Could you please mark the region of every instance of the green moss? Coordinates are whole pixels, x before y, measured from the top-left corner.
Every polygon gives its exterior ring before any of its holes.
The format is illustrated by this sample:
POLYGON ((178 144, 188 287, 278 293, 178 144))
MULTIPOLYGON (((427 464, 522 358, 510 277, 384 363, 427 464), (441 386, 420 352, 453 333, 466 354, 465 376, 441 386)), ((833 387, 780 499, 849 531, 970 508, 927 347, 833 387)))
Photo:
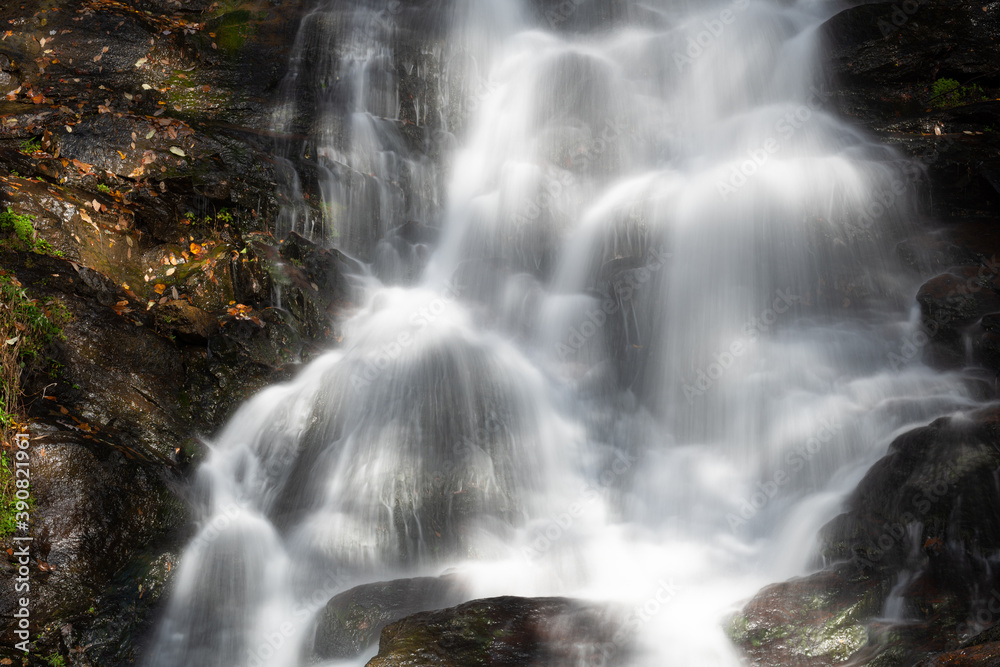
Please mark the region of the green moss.
POLYGON ((219 50, 229 55, 236 55, 243 47, 248 37, 255 35, 257 31, 257 26, 251 22, 254 16, 249 10, 237 10, 221 16, 212 26, 213 30, 216 34, 215 42, 219 50))
POLYGON ((41 254, 48 254, 61 257, 62 253, 58 251, 54 251, 49 243, 43 239, 36 239, 32 216, 25 214, 18 214, 8 207, 5 212, 0 212, 0 230, 13 232, 15 238, 29 250, 41 254))
POLYGON ((66 340, 61 327, 70 320, 71 316, 63 304, 54 298, 43 302, 29 297, 26 291, 11 275, 0 272, 0 300, 7 306, 5 316, 17 323, 21 338, 19 352, 23 361, 35 358, 46 345, 54 340, 66 340))
POLYGON ((931 87, 931 102, 933 106, 940 109, 949 108, 986 100, 987 98, 982 88, 977 84, 962 85, 954 79, 948 78, 942 78, 935 81, 931 87))

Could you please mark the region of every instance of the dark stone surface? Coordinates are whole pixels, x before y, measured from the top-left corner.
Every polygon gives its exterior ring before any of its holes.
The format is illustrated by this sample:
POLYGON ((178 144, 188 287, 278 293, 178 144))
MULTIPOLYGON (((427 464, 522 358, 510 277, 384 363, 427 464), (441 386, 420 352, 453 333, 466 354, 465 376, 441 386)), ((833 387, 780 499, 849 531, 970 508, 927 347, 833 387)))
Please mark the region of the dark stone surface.
POLYGON ((379 582, 359 586, 333 597, 320 614, 315 643, 315 653, 322 659, 350 658, 358 655, 365 649, 376 642, 383 628, 390 623, 419 612, 449 607, 465 598, 462 583, 455 577, 444 576, 437 578, 428 577, 379 582))
POLYGON ((382 631, 378 655, 368 663, 368 667, 397 667, 432 664, 444 667, 501 666, 594 667, 598 665, 628 665, 631 644, 614 611, 597 604, 562 598, 521 598, 509 596, 472 601, 450 609, 416 614, 388 626, 382 631))

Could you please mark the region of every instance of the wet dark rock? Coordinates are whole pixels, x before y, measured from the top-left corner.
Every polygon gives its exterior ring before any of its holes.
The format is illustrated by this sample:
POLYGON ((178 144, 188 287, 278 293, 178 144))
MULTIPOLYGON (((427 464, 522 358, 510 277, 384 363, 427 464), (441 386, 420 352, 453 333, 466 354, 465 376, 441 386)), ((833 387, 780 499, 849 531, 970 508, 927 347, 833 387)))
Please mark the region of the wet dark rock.
MULTIPOLYGON (((66 425, 54 418, 29 424, 33 494, 36 499, 33 515, 31 553, 33 652, 46 654, 62 646, 65 621, 73 622, 94 613, 92 607, 114 576, 128 568, 134 553, 182 526, 187 519, 185 507, 171 487, 180 481, 167 470, 92 427, 85 429, 65 416, 66 425)), ((0 593, 3 613, 9 617, 15 605, 12 587, 0 593)), ((13 579, 14 558, 0 562, 4 575, 13 579)), ((64 649, 79 650, 82 644, 73 642, 64 649)), ((129 586, 140 583, 132 576, 129 586)), ((145 574, 136 573, 141 581, 145 574)))
POLYGON ((87 611, 87 623, 79 624, 75 629, 79 639, 72 645, 64 641, 67 652, 75 647, 86 646, 86 657, 96 665, 120 665, 137 663, 152 634, 156 610, 168 588, 180 557, 179 551, 163 550, 163 545, 154 544, 135 557, 102 592, 100 603, 87 611))
POLYGON ((801 665, 805 667, 818 667, 842 662, 864 647, 869 641, 868 620, 878 615, 889 589, 887 582, 871 579, 862 579, 848 569, 830 569, 811 576, 769 586, 763 590, 731 621, 730 635, 755 665, 801 665))
POLYGON ((322 659, 350 658, 358 655, 366 648, 376 642, 383 628, 388 624, 415 613, 448 607, 458 603, 465 597, 462 583, 455 577, 445 576, 437 578, 428 577, 381 582, 361 585, 332 598, 320 614, 315 643, 315 653, 322 659))
POLYGON ((284 305, 299 323, 307 336, 318 339, 331 337, 334 326, 335 316, 350 303, 352 296, 351 289, 346 276, 358 270, 360 266, 337 250, 324 248, 293 232, 277 247, 256 244, 255 251, 263 255, 274 269, 271 279, 284 287, 284 305))
POLYGON ((758 594, 733 621, 732 636, 757 665, 805 664, 818 666, 839 663, 850 657, 862 664, 911 664, 930 654, 952 651, 981 628, 976 611, 984 606, 999 584, 989 557, 1000 549, 1000 529, 991 518, 1000 515, 1000 495, 996 491, 995 472, 1000 466, 1000 412, 989 408, 965 417, 944 418, 898 437, 885 457, 875 464, 848 499, 845 511, 821 530, 822 561, 835 564, 812 576, 769 587, 758 594), (908 622, 896 625, 879 620, 892 590, 908 622))
POLYGON ((954 338, 966 327, 976 322, 984 315, 1000 308, 1000 280, 996 271, 992 271, 987 267, 958 267, 927 282, 920 289, 917 296, 925 326, 933 331, 936 338, 954 338))
POLYGON ((219 329, 219 322, 214 316, 192 305, 187 301, 178 299, 169 301, 156 309, 155 320, 159 329, 176 335, 186 342, 198 343, 206 341, 219 329))
POLYGON ((405 665, 432 664, 448 667, 527 665, 569 667, 628 664, 631 651, 628 634, 623 629, 615 612, 601 605, 563 598, 533 598, 500 597, 469 602, 450 609, 415 614, 388 626, 382 631, 378 655, 368 663, 368 667, 401 667, 405 665))

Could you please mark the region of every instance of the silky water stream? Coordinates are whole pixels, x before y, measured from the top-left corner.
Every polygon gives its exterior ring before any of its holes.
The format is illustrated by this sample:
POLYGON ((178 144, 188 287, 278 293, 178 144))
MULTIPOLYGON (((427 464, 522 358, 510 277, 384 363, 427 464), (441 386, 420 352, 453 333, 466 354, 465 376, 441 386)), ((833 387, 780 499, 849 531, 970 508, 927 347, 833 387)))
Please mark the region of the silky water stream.
POLYGON ((267 389, 246 403, 214 441, 196 479, 199 532, 182 557, 148 665, 309 665, 313 618, 330 597, 361 582, 452 572, 464 583, 467 599, 505 594, 570 596, 623 604, 634 665, 738 665, 724 620, 762 586, 815 568, 815 537, 895 434, 974 404, 958 377, 930 370, 902 349, 918 335, 912 285, 895 264, 893 248, 915 219, 919 171, 830 111, 818 28, 840 5, 816 0, 653 1, 631 4, 566 1, 540 13, 514 0, 455 0, 441 10, 421 57, 398 53, 397 33, 413 15, 406 2, 336 3, 316 8, 304 21, 274 125, 286 131, 307 116, 312 171, 301 179, 290 156, 279 233, 293 230, 332 242, 367 267, 354 276, 358 304, 339 347, 303 367, 294 381, 267 389), (404 139, 403 116, 436 126, 424 157, 404 139), (439 81, 436 90, 401 91, 401 70, 439 81), (419 239, 394 232, 411 219, 426 223, 419 239), (322 206, 307 206, 305 182, 315 183, 322 206))

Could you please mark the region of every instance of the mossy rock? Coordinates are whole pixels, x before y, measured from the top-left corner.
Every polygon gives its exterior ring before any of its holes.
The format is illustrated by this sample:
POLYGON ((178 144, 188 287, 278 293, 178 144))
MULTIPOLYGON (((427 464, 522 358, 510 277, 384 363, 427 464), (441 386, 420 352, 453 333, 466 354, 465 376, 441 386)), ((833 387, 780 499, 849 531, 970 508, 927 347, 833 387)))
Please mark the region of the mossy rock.
POLYGON ((366 667, 397 667, 433 664, 442 667, 495 667, 513 665, 560 667, 590 667, 628 664, 632 649, 617 612, 603 605, 563 598, 523 598, 507 596, 473 601, 450 609, 416 614, 388 626, 382 631, 378 654, 366 667))
POLYGON ((447 576, 438 578, 427 577, 380 582, 361 585, 338 595, 331 599, 321 614, 315 640, 315 653, 322 659, 354 657, 378 640, 379 633, 387 624, 418 612, 442 608, 457 604, 464 596, 463 588, 458 578, 447 576))

